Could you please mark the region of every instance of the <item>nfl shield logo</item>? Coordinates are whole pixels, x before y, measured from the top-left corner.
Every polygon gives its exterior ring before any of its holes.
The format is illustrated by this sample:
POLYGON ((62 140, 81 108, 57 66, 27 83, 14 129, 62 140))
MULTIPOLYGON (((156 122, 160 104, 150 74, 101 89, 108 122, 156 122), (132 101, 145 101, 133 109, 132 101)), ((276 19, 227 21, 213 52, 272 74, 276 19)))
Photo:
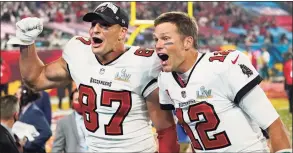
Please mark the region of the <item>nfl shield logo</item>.
POLYGON ((186 98, 186 92, 184 91, 182 91, 181 94, 183 98, 186 98))
POLYGON ((99 74, 103 75, 105 73, 105 69, 103 68, 101 68, 99 74))

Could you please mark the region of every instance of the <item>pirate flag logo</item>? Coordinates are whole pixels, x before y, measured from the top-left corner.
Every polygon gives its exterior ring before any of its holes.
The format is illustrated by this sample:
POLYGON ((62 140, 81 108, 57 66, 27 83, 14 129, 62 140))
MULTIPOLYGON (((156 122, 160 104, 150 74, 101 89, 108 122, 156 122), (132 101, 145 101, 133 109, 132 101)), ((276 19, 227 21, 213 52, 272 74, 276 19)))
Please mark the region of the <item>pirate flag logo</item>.
POLYGON ((247 66, 243 64, 239 64, 239 65, 242 70, 243 74, 247 75, 249 78, 252 74, 253 76, 253 71, 247 67, 247 66))

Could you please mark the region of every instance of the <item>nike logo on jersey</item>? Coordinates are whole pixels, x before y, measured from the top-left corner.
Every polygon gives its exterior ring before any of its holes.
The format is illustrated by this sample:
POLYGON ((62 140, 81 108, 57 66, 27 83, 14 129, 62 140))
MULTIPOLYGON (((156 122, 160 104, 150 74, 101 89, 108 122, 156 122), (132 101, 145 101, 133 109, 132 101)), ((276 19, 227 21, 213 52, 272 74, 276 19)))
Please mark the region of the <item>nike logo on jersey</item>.
POLYGON ((237 61, 239 57, 239 53, 235 60, 231 60, 232 64, 235 64, 237 61))

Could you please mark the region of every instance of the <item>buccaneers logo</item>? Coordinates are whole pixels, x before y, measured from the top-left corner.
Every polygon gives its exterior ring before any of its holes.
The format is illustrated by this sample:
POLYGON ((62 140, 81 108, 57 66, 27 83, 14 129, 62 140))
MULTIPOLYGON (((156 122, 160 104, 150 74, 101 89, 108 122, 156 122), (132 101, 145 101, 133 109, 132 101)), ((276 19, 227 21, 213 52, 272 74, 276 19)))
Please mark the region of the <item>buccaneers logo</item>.
POLYGON ((239 64, 239 65, 242 70, 243 74, 247 75, 249 78, 252 74, 253 76, 253 71, 247 67, 247 66, 243 64, 239 64))

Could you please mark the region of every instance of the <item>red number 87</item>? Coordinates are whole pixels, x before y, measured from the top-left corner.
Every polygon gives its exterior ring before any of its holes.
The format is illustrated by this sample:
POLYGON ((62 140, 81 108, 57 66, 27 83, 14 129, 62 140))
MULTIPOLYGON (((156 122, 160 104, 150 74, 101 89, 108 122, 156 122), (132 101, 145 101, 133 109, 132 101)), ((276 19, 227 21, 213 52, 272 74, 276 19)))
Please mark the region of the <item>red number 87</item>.
MULTIPOLYGON (((102 89, 100 104, 102 106, 108 107, 112 107, 112 103, 113 101, 120 102, 120 105, 117 110, 113 115, 108 124, 104 125, 105 129, 105 135, 123 135, 123 129, 122 125, 124 120, 128 114, 131 109, 132 102, 131 97, 131 92, 129 91, 118 91, 108 90, 102 89)), ((100 126, 99 123, 99 115, 96 111, 97 107, 97 103, 96 99, 97 95, 93 87, 81 84, 79 87, 79 103, 80 103, 82 107, 85 126, 87 130, 94 133, 100 126)))

